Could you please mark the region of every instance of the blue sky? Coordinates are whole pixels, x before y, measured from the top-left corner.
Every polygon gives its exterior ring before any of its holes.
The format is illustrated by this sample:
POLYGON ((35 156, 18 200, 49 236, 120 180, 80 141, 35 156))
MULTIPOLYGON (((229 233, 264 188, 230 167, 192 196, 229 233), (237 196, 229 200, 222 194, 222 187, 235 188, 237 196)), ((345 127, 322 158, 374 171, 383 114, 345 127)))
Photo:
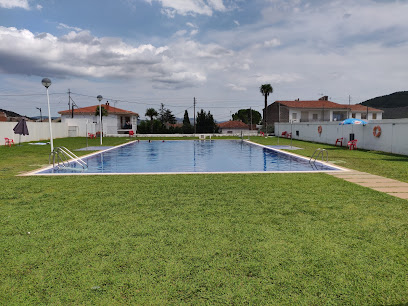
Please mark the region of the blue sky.
POLYGON ((121 0, 114 1, 100 0, 65 1, 49 0, 0 0, 0 107, 26 115, 38 115, 37 107, 47 108, 41 80, 45 76, 54 82, 50 88, 52 113, 67 109, 69 88, 76 104, 81 107, 97 104, 96 96, 101 94, 117 107, 138 112, 143 119, 147 107, 159 108, 161 102, 181 118, 186 108, 193 117, 193 97, 197 98, 197 110, 202 108, 213 113, 216 121, 230 120, 230 115, 241 108, 251 108, 262 111, 263 98, 259 92, 259 85, 270 83, 275 91, 269 98, 270 103, 276 100, 315 99, 327 94, 333 102, 348 103, 349 95, 353 104, 373 97, 407 89, 408 73, 408 1, 334 0, 121 0))

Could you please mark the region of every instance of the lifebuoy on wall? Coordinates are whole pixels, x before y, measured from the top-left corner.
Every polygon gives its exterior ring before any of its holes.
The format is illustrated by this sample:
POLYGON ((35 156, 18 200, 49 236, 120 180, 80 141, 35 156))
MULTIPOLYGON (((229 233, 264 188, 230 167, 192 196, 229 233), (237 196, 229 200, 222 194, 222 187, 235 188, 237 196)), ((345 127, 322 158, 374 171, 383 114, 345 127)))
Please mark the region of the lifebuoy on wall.
POLYGON ((375 126, 373 129, 373 135, 376 137, 380 137, 381 135, 381 127, 379 126, 375 126))
POLYGON ((322 132, 322 127, 320 124, 318 127, 318 133, 321 134, 322 132))

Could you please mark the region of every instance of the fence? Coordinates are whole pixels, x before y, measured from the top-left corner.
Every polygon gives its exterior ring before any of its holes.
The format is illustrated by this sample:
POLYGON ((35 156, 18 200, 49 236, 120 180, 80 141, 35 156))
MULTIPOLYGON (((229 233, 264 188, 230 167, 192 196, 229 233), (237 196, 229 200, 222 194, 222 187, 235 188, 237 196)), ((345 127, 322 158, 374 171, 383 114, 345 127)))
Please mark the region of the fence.
POLYGON ((336 139, 343 137, 343 146, 347 146, 347 142, 353 138, 358 140, 357 147, 360 148, 370 150, 387 152, 397 154, 408 155, 408 119, 386 119, 384 120, 372 120, 366 125, 339 125, 339 122, 318 122, 292 123, 275 123, 275 134, 280 135, 285 131, 292 134, 292 138, 296 139, 316 142, 320 143, 335 144, 336 139), (381 135, 378 137, 374 136, 373 129, 377 126, 381 127, 381 135), (317 130, 320 125, 322 128, 320 134, 317 130))
MULTIPOLYGON (((49 126, 49 122, 27 122, 27 127, 30 134, 25 136, 21 135, 21 142, 27 142, 45 140, 50 140, 49 126)), ((4 141, 4 138, 8 138, 13 139, 15 143, 19 142, 20 135, 14 133, 13 129, 17 124, 17 122, 0 122, 0 140, 4 141)), ((66 124, 60 123, 52 123, 52 128, 53 138, 59 138, 68 137, 68 128, 66 124)))

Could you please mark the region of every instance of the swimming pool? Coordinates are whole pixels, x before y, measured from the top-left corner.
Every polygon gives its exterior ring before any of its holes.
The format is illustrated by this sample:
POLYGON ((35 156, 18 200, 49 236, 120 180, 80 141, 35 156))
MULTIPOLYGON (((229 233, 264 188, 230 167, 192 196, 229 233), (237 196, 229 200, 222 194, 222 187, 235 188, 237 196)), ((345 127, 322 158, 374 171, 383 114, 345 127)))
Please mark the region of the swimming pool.
POLYGON ((88 164, 88 168, 83 170, 80 166, 73 164, 71 168, 47 168, 34 174, 99 174, 170 173, 214 173, 247 172, 318 171, 330 171, 339 169, 320 162, 310 163, 308 159, 285 153, 246 141, 236 140, 207 140, 203 141, 197 140, 174 140, 164 142, 160 141, 137 141, 108 150, 86 157, 85 160, 88 164))

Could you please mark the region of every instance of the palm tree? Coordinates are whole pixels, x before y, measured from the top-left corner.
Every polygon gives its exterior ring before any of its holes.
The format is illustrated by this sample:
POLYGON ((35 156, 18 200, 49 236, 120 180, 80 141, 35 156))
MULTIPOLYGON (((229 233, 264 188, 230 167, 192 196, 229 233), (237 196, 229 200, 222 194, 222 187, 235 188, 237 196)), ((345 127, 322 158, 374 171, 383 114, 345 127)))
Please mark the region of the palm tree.
POLYGON ((157 117, 158 116, 158 112, 153 108, 148 108, 146 111, 145 116, 150 117, 150 130, 152 134, 153 132, 153 123, 154 117, 157 117))
POLYGON ((265 98, 265 104, 263 116, 264 120, 265 129, 265 133, 267 133, 267 121, 266 117, 267 109, 267 98, 271 92, 272 93, 273 93, 273 89, 271 85, 272 84, 264 84, 260 86, 260 91, 265 98))

